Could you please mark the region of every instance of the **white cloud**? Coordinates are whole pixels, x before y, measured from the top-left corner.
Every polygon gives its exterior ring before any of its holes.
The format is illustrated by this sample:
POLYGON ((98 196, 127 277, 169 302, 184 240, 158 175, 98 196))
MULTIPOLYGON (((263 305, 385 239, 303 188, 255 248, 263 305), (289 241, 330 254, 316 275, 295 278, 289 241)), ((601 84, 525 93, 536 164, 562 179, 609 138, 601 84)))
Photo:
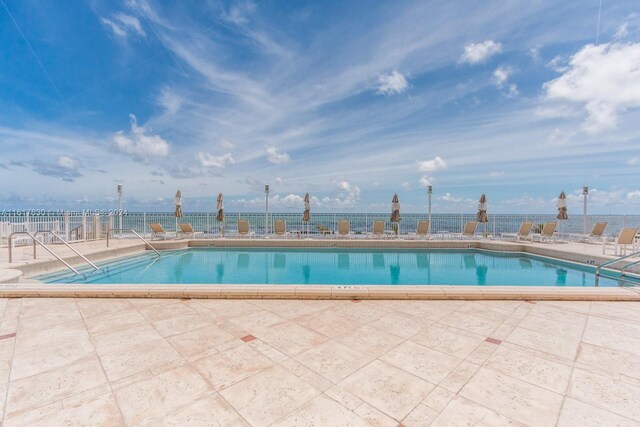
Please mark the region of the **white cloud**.
POLYGON ((448 192, 443 195, 444 196, 439 196, 438 199, 439 200, 443 201, 448 202, 458 203, 463 201, 465 199, 461 198, 458 198, 453 196, 448 192))
POLYGON ((499 171, 493 171, 488 175, 491 177, 500 177, 506 175, 505 172, 499 171))
POLYGON ((277 185, 282 185, 284 181, 283 178, 279 177, 276 177, 275 180, 274 180, 277 185))
MULTIPOLYGON (((640 190, 621 189, 605 190, 600 190, 596 188, 591 188, 589 191, 588 200, 589 206, 595 206, 610 207, 616 205, 640 205, 640 190)), ((582 207, 583 201, 582 188, 578 188, 567 195, 569 208, 573 207, 577 209, 582 207)))
POLYGON ((498 89, 502 90, 503 95, 510 98, 518 95, 519 93, 518 89, 516 84, 507 84, 509 78, 513 73, 513 68, 505 66, 500 66, 494 70, 493 77, 494 83, 498 89))
POLYGON ((118 13, 113 15, 113 19, 101 18, 101 22, 112 30, 114 34, 125 39, 130 33, 134 33, 140 37, 146 37, 146 34, 139 20, 135 16, 127 15, 123 13, 118 13))
POLYGON ((420 172, 434 172, 448 167, 446 163, 441 157, 437 156, 430 160, 419 161, 417 162, 420 172))
POLYGON ((223 138, 219 143, 220 147, 227 149, 231 149, 235 147, 235 144, 234 144, 226 139, 223 138))
POLYGON ((631 165, 636 165, 640 164, 640 158, 636 157, 634 158, 632 158, 627 161, 626 164, 631 165))
POLYGON ((170 147, 169 143, 158 135, 146 135, 144 127, 137 125, 136 115, 130 114, 131 127, 131 131, 128 136, 122 131, 117 132, 114 139, 116 146, 121 152, 132 155, 135 159, 139 160, 156 157, 167 157, 170 151, 170 147))
POLYGON ((272 163, 277 164, 287 163, 291 160, 289 154, 284 152, 280 152, 275 146, 269 146, 265 149, 267 160, 272 163))
POLYGON ((421 186, 425 188, 428 188, 429 185, 433 185, 433 178, 427 175, 423 175, 419 180, 420 187, 421 186))
POLYGON ((628 23, 626 22, 619 27, 613 37, 617 40, 626 38, 628 36, 629 32, 628 27, 628 23))
POLYGON ((491 57, 501 52, 502 50, 502 44, 491 40, 487 40, 479 43, 469 43, 464 46, 464 51, 458 61, 460 63, 476 64, 483 63, 491 57))
POLYGON ((592 134, 616 127, 618 115, 630 108, 640 107, 640 43, 630 44, 613 43, 598 45, 587 45, 571 57, 567 68, 560 77, 544 84, 545 95, 547 100, 577 104, 582 106, 586 115, 583 125, 584 129, 592 134))
POLYGON ((396 71, 390 73, 379 77, 378 82, 379 85, 376 92, 379 94, 386 95, 400 94, 406 90, 408 86, 408 83, 405 77, 400 73, 396 71))
POLYGON ((540 51, 540 46, 535 46, 531 48, 530 48, 528 52, 528 54, 534 62, 538 62, 541 60, 540 51))
POLYGON ((198 153, 198 158, 202 166, 207 167, 224 168, 229 165, 235 164, 235 161, 230 152, 220 156, 216 156, 209 153, 203 152, 198 153))
POLYGON ((65 155, 63 155, 58 157, 57 162, 58 166, 65 169, 76 170, 79 168, 79 162, 75 159, 72 158, 65 155))
POLYGON ((401 188, 404 190, 409 190, 411 187, 410 183, 405 181, 401 183, 401 188))

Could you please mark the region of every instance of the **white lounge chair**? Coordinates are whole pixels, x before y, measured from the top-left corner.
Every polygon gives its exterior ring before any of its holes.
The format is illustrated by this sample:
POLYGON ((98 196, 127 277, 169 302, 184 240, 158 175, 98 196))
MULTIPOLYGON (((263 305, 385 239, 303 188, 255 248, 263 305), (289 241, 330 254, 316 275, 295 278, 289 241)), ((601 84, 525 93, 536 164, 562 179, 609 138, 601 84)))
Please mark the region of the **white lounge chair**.
POLYGON ((430 239, 430 221, 426 220, 420 220, 422 221, 418 221, 416 231, 415 233, 409 233, 408 237, 410 237, 416 239, 422 239, 420 238, 430 239))
POLYGON ((385 238, 385 221, 379 220, 375 221, 374 220, 372 231, 373 232, 369 235, 373 238, 385 238))
POLYGON ((544 224, 543 228, 539 234, 533 234, 533 241, 537 237, 539 242, 546 242, 557 241, 557 237, 555 233, 558 222, 548 222, 544 224))
POLYGON ((344 237, 351 238, 350 229, 350 224, 348 220, 340 220, 338 224, 338 233, 337 237, 344 237))
POLYGON ((169 232, 165 231, 165 230, 161 224, 157 223, 152 223, 154 224, 149 224, 150 229, 151 227, 152 235, 152 241, 154 238, 166 240, 166 239, 172 239, 177 237, 177 233, 173 232, 169 232))
POLYGON ((197 235, 204 235, 204 232, 196 232, 193 228, 191 224, 187 223, 181 223, 179 224, 180 232, 183 237, 196 238, 197 235))
POLYGON ((286 230, 286 222, 283 220, 275 220, 274 223, 274 233, 276 237, 281 237, 288 238, 289 234, 286 230))
POLYGON ((638 228, 623 228, 617 238, 613 241, 603 241, 603 248, 602 253, 606 254, 607 247, 611 246, 614 250, 614 255, 619 256, 626 255, 628 247, 631 247, 632 251, 634 252, 638 250, 638 243, 637 238, 638 232, 638 228))
POLYGON ((517 241, 523 240, 527 240, 532 241, 531 231, 534 225, 533 222, 522 222, 519 229, 517 233, 502 233, 502 237, 507 237, 512 238, 517 241))
POLYGON ((606 222, 596 222, 593 227, 591 233, 588 234, 576 233, 569 234, 569 241, 572 237, 579 241, 590 243, 598 242, 599 243, 604 243, 605 239, 604 232, 608 223, 606 222))
POLYGON ((249 222, 246 220, 238 219, 237 224, 237 236, 240 237, 252 237, 256 234, 250 230, 249 222))
POLYGON ((476 236, 477 221, 468 221, 464 226, 461 233, 454 233, 453 232, 452 237, 461 239, 468 238, 475 238, 476 236))

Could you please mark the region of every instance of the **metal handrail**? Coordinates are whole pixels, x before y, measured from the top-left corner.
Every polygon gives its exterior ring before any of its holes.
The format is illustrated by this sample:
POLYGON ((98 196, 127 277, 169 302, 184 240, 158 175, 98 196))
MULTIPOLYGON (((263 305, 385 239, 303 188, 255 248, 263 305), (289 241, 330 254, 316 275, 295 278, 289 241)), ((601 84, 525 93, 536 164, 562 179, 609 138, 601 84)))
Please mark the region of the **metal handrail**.
MULTIPOLYGON (((603 263, 598 265, 595 270, 595 286, 598 286, 598 281, 601 269, 605 267, 619 262, 634 256, 640 255, 640 251, 629 254, 603 263)), ((621 272, 626 268, 630 266, 635 264, 640 263, 640 261, 624 266, 621 272)))
POLYGON ((620 270, 621 272, 621 276, 624 276, 625 272, 626 269, 630 267, 635 265, 640 264, 640 260, 627 264, 620 270))
POLYGON ((54 236, 75 253, 79 256, 87 263, 97 271, 100 270, 97 266, 73 247, 61 237, 59 235, 52 231, 39 231, 34 234, 35 237, 39 233, 48 233, 54 236))
POLYGON ((27 235, 33 240, 34 244, 34 260, 36 256, 36 244, 41 246, 48 252, 61 262, 68 268, 73 271, 77 275, 81 274, 77 270, 65 261, 43 243, 38 240, 35 235, 31 233, 26 231, 20 232, 14 232, 10 234, 9 239, 9 263, 13 262, 12 261, 12 239, 14 235, 18 235, 20 234, 27 235))
POLYGON ((159 256, 161 256, 160 252, 153 247, 148 241, 141 236, 133 229, 123 229, 116 228, 112 229, 108 229, 106 235, 106 239, 107 247, 109 247, 109 236, 111 232, 116 231, 129 231, 133 233, 158 255, 159 256))

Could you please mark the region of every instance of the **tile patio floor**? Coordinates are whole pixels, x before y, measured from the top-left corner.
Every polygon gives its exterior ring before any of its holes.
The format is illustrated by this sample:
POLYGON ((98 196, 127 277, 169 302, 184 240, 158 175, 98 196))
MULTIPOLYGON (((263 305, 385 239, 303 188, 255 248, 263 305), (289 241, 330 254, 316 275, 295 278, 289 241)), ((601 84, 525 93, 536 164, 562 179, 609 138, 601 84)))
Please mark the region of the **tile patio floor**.
POLYGON ((584 302, 459 301, 357 301, 78 299, 0 299, 0 405, 3 426, 124 425, 208 426, 213 425, 344 426, 553 425, 576 426, 601 425, 640 425, 640 303, 584 302))

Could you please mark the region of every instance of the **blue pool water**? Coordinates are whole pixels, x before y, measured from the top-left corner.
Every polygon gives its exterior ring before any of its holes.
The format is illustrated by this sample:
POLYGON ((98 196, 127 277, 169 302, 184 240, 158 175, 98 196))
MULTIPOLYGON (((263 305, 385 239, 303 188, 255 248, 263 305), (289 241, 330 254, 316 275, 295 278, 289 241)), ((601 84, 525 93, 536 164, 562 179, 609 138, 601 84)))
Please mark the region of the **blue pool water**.
MULTIPOLYGON (((327 249, 225 248, 221 249, 192 249, 164 252, 160 258, 151 252, 119 261, 102 264, 100 271, 84 269, 79 277, 66 272, 37 277, 47 283, 134 284, 300 284, 363 285, 457 285, 594 286, 594 271, 592 267, 523 254, 470 250, 365 250, 334 248, 327 249)), ((602 277, 599 286, 621 286, 620 280, 602 277)))

